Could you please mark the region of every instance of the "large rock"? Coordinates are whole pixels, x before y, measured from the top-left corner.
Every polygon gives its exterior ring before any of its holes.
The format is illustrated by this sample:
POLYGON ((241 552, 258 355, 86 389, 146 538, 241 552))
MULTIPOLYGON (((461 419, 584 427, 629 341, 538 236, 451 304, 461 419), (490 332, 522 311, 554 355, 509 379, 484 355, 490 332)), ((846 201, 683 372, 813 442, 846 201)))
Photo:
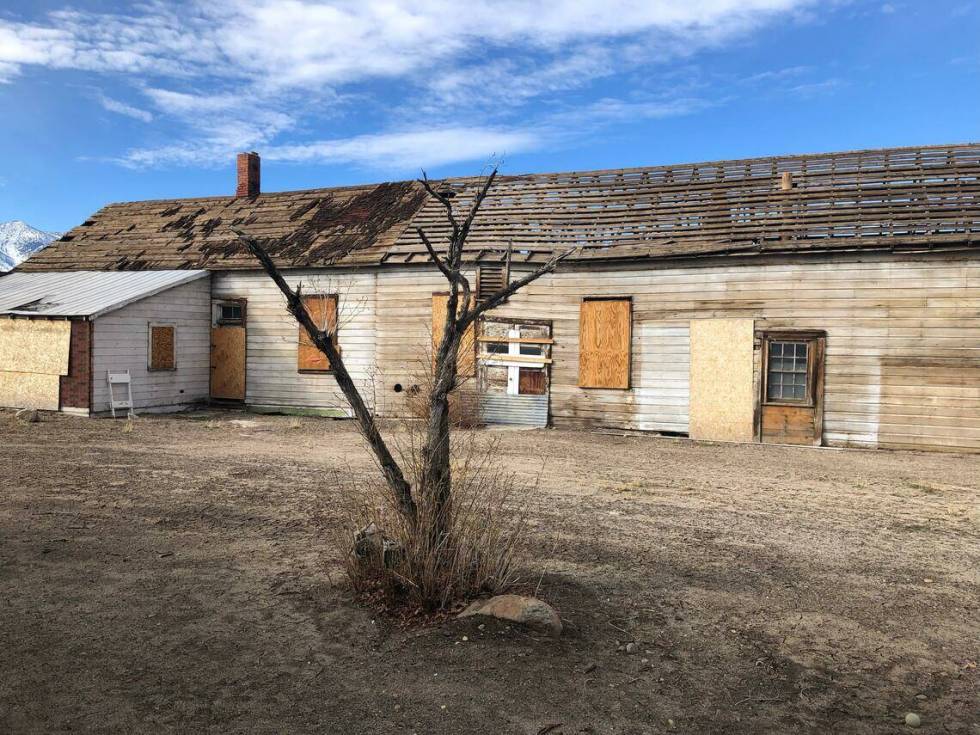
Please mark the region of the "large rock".
POLYGON ((478 615, 496 618, 524 625, 557 637, 561 635, 563 627, 557 612, 551 606, 539 599, 532 597, 508 594, 474 602, 467 607, 458 617, 465 618, 478 615))
POLYGON ((374 563, 381 561, 385 568, 392 568, 401 560, 402 552, 401 546, 395 541, 386 537, 382 531, 375 523, 372 522, 354 534, 353 555, 363 563, 374 563))
POLYGON ((28 423, 35 423, 40 421, 40 417, 39 412, 35 409, 25 408, 18 410, 15 414, 15 418, 28 423))

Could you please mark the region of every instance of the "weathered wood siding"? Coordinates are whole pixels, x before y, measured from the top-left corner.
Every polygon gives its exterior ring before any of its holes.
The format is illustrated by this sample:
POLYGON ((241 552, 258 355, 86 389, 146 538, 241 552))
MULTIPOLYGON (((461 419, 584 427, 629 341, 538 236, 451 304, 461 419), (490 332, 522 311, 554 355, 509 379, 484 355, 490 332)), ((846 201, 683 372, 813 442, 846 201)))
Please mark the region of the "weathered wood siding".
MULTIPOLYGON (((332 373, 301 373, 297 366, 298 324, 286 310, 284 298, 268 276, 259 272, 228 271, 214 274, 212 294, 215 299, 246 299, 246 405, 267 407, 309 407, 350 412, 332 373)), ((374 403, 376 375, 375 349, 376 275, 372 272, 298 270, 285 272, 288 282, 294 287, 302 281, 304 293, 337 294, 339 315, 338 342, 346 364, 369 405, 374 403)), ((427 316, 431 308, 429 294, 419 294, 424 299, 427 316)))
MULTIPOLYGON (((644 268, 568 269, 535 282, 493 313, 499 317, 553 320, 550 414, 556 426, 605 427, 684 433, 689 429, 690 321, 705 318, 752 318, 757 333, 767 329, 809 329, 827 332, 824 438, 828 444, 870 447, 906 447, 980 450, 980 260, 947 256, 903 256, 899 259, 837 257, 832 260, 644 268), (578 388, 580 301, 587 296, 630 296, 634 302, 630 390, 578 388)), ((445 280, 435 269, 404 267, 334 274, 316 290, 340 292, 340 343, 349 366, 368 398, 386 416, 408 415, 410 388, 425 385, 422 376, 431 358, 432 293, 446 290, 445 280)), ((263 274, 242 272, 214 276, 214 296, 248 299, 248 351, 247 402, 256 405, 344 407, 332 375, 300 375, 296 370, 296 330, 277 291, 263 274)), ((310 282, 313 272, 290 272, 290 282, 310 282)))
POLYGON ((95 319, 93 332, 92 375, 93 412, 104 412, 110 409, 106 372, 130 370, 135 409, 175 407, 207 400, 209 379, 210 313, 210 279, 203 278, 147 298, 95 319), (148 370, 148 328, 150 323, 172 324, 176 325, 176 370, 148 370))
MULTIPOLYGON (((432 360, 433 294, 447 290, 447 283, 444 277, 434 269, 418 268, 398 268, 379 272, 377 295, 377 359, 380 370, 378 377, 378 395, 383 400, 382 409, 390 416, 407 416, 412 414, 409 405, 410 391, 425 388, 427 372, 431 372, 432 360), (401 385, 402 391, 395 392, 395 385, 401 385)), ((470 386, 474 385, 473 380, 467 380, 470 386)))
MULTIPOLYGON (((827 331, 824 437, 828 444, 871 447, 907 447, 980 450, 980 260, 904 255, 899 259, 838 257, 834 259, 762 264, 726 264, 708 267, 568 269, 535 282, 496 311, 495 315, 553 320, 554 340, 550 409, 555 425, 686 432, 688 428, 689 323, 696 318, 753 318, 757 329, 814 329, 827 331), (630 390, 582 389, 577 384, 580 300, 587 296, 631 296, 633 300, 633 358, 630 390)), ((410 378, 407 357, 429 338, 431 292, 446 288, 438 273, 402 268, 378 273, 378 359, 387 387, 410 378)))

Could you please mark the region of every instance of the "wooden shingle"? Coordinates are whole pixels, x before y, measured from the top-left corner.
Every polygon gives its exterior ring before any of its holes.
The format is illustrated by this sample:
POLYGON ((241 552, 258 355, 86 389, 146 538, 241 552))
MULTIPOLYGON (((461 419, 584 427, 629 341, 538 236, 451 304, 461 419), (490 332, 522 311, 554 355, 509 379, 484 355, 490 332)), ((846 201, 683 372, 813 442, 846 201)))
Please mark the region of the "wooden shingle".
MULTIPOLYGON (((576 260, 639 259, 876 249, 974 248, 980 231, 980 143, 737 160, 645 168, 498 177, 474 224, 465 255, 470 262, 501 262, 512 246, 514 263, 537 262, 568 248, 579 248, 576 260)), ((257 268, 228 228, 238 227, 261 240, 281 268, 422 263, 429 258, 415 228, 422 227, 437 245, 449 234, 444 210, 416 181, 377 185, 266 194, 253 198, 228 197, 111 204, 21 265, 22 271, 204 268, 216 270, 257 268)), ((445 180, 438 185, 454 192, 453 204, 464 213, 481 182, 467 178, 445 180)))

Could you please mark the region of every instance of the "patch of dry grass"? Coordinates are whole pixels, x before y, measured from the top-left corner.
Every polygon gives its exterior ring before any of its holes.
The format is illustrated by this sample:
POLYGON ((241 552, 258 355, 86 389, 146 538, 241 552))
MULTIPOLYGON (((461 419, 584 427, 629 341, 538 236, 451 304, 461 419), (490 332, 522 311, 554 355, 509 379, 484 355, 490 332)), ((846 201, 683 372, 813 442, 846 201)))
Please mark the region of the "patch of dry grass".
MULTIPOLYGON (((345 570, 352 586, 358 594, 379 596, 386 608, 409 606, 431 611, 448 610, 469 599, 485 594, 499 594, 518 582, 515 570, 516 553, 527 531, 527 498, 531 494, 512 474, 498 469, 499 440, 479 442, 470 437, 453 441, 453 498, 448 510, 447 535, 430 534, 425 530, 442 527, 438 505, 431 496, 416 493, 418 516, 414 523, 399 512, 398 503, 383 482, 373 482, 342 494, 345 499, 343 532, 338 542, 345 560, 345 570)), ((409 445, 401 448, 402 460, 414 487, 419 487, 422 470, 420 438, 409 431, 409 445)))

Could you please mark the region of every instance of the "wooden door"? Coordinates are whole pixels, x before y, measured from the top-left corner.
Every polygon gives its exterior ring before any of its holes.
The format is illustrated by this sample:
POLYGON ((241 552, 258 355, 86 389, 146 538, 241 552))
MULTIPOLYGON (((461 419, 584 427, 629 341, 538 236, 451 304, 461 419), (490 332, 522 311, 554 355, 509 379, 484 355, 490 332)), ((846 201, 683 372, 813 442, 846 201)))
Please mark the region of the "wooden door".
POLYGON ((245 397, 245 367, 246 335, 244 326, 215 326, 211 333, 211 397, 216 399, 242 401, 245 397))
POLYGON ((822 444, 825 343, 824 333, 802 332, 767 333, 763 339, 763 365, 761 427, 761 439, 765 442, 818 446, 822 444))
POLYGON ((211 365, 210 395, 212 399, 239 401, 244 401, 246 388, 246 303, 244 299, 233 299, 213 303, 213 318, 211 334, 211 365))

